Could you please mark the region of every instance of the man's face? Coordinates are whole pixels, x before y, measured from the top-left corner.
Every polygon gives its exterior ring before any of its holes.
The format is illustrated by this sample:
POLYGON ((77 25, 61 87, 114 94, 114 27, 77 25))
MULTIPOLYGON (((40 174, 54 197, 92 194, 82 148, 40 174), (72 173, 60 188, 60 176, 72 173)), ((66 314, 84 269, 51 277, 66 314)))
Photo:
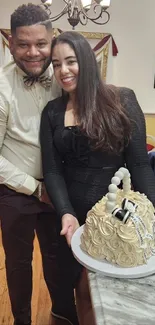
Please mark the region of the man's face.
POLYGON ((52 30, 47 30, 45 26, 37 24, 39 25, 24 26, 16 28, 16 33, 11 36, 10 41, 10 50, 16 63, 19 68, 23 70, 27 75, 37 77, 41 75, 45 71, 49 65, 51 61, 51 50, 52 34, 52 30))

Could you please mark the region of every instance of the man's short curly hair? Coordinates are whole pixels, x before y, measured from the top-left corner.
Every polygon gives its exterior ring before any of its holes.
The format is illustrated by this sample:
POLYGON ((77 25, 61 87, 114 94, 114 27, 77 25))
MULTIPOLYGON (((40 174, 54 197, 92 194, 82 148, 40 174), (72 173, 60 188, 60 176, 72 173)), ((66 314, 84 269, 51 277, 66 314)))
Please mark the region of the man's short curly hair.
POLYGON ((30 26, 39 23, 45 25, 46 29, 50 29, 52 28, 52 24, 47 13, 41 6, 32 4, 33 3, 29 3, 26 5, 24 4, 20 6, 12 13, 11 18, 11 32, 12 34, 16 32, 16 28, 18 27, 25 26, 30 26))

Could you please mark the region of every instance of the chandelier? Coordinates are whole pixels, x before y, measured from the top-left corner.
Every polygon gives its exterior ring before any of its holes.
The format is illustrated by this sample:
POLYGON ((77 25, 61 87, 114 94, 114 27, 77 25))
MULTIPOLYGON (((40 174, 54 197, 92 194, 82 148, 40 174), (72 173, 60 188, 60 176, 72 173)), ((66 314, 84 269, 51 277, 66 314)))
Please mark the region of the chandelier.
POLYGON ((63 16, 63 15, 67 14, 69 24, 72 26, 73 30, 77 24, 81 23, 82 25, 86 25, 89 20, 96 24, 100 25, 104 25, 105 24, 109 21, 110 17, 110 15, 107 10, 110 5, 110 0, 61 0, 65 3, 64 7, 60 13, 55 16, 52 17, 51 9, 50 8, 52 4, 52 0, 41 0, 42 4, 49 15, 51 21, 53 22, 57 20, 63 16))

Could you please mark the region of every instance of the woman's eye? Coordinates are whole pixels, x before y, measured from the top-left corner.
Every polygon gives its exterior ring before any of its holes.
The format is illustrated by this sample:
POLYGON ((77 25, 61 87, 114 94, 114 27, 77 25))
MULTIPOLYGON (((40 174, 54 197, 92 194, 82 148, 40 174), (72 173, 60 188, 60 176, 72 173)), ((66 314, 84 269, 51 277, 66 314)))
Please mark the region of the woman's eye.
POLYGON ((73 64, 77 62, 78 61, 72 60, 71 60, 67 63, 69 64, 73 64))
POLYGON ((53 64, 53 68, 61 67, 60 66, 60 64, 56 63, 58 64, 53 64))

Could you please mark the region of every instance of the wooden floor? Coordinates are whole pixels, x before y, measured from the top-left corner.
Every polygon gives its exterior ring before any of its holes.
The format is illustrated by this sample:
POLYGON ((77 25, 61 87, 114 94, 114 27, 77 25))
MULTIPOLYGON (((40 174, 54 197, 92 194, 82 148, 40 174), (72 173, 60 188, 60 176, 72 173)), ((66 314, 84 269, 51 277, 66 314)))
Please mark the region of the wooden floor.
MULTIPOLYGON (((41 258, 38 243, 35 239, 34 257, 33 262, 33 287, 32 310, 32 325, 47 325, 51 324, 51 319, 50 314, 51 304, 49 296, 43 277, 41 262, 41 258)), ((2 246, 1 235, 1 230, 0 233, 0 325, 12 325, 13 321, 8 294, 6 280, 4 260, 4 254, 2 246)))

